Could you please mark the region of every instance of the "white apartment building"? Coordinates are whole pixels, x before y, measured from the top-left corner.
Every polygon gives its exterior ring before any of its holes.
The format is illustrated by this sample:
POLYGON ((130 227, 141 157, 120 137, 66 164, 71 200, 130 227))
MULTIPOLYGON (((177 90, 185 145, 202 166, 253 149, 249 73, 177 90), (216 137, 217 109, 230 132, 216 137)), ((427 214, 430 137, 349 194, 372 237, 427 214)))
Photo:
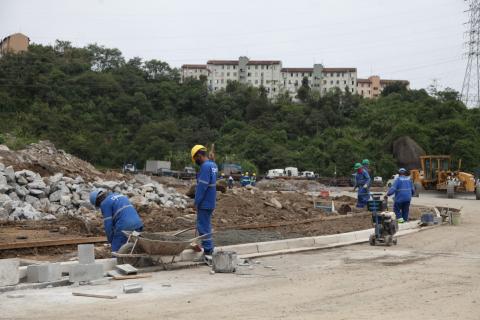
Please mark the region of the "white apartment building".
POLYGON ((198 79, 202 76, 206 76, 208 87, 213 92, 225 89, 229 81, 236 81, 258 87, 262 86, 266 89, 268 97, 272 98, 283 92, 288 92, 292 98, 295 98, 304 78, 307 77, 311 89, 319 91, 322 95, 335 88, 345 91, 347 90, 353 94, 357 93, 365 97, 376 98, 387 84, 397 81, 405 83, 408 88, 409 82, 405 80, 384 80, 376 76, 372 76, 367 79, 357 79, 357 69, 352 67, 346 68, 326 68, 321 64, 314 64, 313 68, 282 68, 282 62, 278 60, 250 60, 246 57, 241 57, 237 60, 210 60, 205 64, 187 64, 182 66, 182 81, 190 77, 198 79))
POLYGON ((315 64, 313 68, 282 68, 282 89, 287 92, 293 97, 295 97, 304 77, 307 77, 311 89, 319 91, 322 95, 334 88, 338 88, 343 91, 347 90, 353 94, 356 93, 357 83, 357 72, 356 68, 325 68, 320 64, 315 64))
POLYGON ((267 96, 271 98, 277 95, 279 91, 279 86, 281 78, 281 61, 275 60, 250 60, 245 57, 240 57, 239 60, 211 60, 207 61, 206 67, 209 73, 208 84, 210 90, 214 92, 226 88, 228 81, 237 81, 241 83, 245 83, 257 87, 263 86, 267 92, 267 96))
POLYGON ((208 78, 208 71, 206 67, 206 65, 196 64, 186 64, 182 66, 181 73, 181 78, 182 82, 186 80, 188 78, 192 78, 198 80, 200 80, 200 76, 204 76, 208 78))

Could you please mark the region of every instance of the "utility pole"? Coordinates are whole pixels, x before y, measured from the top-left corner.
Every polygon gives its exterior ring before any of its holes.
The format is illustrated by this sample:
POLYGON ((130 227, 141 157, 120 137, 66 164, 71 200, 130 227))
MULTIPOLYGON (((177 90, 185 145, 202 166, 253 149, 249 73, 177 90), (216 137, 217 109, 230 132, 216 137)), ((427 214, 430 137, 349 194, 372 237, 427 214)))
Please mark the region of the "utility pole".
POLYGON ((466 24, 468 25, 467 38, 466 46, 467 50, 466 54, 467 58, 467 63, 462 87, 461 98, 467 107, 480 107, 480 65, 479 61, 480 49, 480 0, 465 0, 468 5, 468 10, 465 11, 469 13, 469 19, 466 24))

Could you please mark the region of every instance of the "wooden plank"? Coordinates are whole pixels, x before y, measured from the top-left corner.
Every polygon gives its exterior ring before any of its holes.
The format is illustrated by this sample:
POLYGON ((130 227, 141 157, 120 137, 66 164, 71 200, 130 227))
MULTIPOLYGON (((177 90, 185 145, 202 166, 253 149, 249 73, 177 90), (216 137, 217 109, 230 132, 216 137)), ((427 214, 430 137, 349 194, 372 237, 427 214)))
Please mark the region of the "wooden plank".
POLYGON ((110 299, 115 299, 118 297, 115 295, 109 295, 93 294, 77 292, 72 292, 72 295, 76 296, 89 297, 97 298, 110 299))
POLYGON ((84 238, 63 239, 47 240, 18 242, 4 243, 0 243, 0 251, 3 250, 19 249, 28 248, 33 248, 55 246, 70 245, 92 243, 102 243, 108 240, 104 237, 82 237, 84 238))

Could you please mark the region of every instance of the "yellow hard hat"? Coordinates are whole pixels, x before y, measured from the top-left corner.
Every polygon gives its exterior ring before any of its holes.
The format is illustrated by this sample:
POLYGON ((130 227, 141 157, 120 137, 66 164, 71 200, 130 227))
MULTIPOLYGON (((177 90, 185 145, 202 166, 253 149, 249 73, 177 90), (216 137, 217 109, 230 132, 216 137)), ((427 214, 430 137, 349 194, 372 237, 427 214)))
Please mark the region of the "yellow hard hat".
POLYGON ((256 176, 256 173, 253 173, 253 176, 256 176))
POLYGON ((249 173, 248 172, 245 173, 248 177, 249 173))
POLYGON ((195 162, 194 158, 198 151, 202 150, 207 151, 207 148, 205 146, 201 145, 195 145, 191 150, 191 154, 192 162, 195 162))

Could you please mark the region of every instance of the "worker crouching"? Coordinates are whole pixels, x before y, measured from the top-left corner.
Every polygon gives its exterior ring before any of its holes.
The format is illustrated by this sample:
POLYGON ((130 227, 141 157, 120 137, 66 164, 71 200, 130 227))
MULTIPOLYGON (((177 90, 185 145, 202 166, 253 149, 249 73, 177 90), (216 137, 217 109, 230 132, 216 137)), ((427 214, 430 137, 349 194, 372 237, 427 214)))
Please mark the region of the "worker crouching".
POLYGON ((143 231, 143 223, 136 210, 125 195, 104 191, 106 190, 97 189, 91 192, 90 197, 91 204, 98 208, 100 208, 103 216, 105 234, 112 248, 112 252, 117 252, 122 245, 126 243, 128 239, 122 231, 143 231))

